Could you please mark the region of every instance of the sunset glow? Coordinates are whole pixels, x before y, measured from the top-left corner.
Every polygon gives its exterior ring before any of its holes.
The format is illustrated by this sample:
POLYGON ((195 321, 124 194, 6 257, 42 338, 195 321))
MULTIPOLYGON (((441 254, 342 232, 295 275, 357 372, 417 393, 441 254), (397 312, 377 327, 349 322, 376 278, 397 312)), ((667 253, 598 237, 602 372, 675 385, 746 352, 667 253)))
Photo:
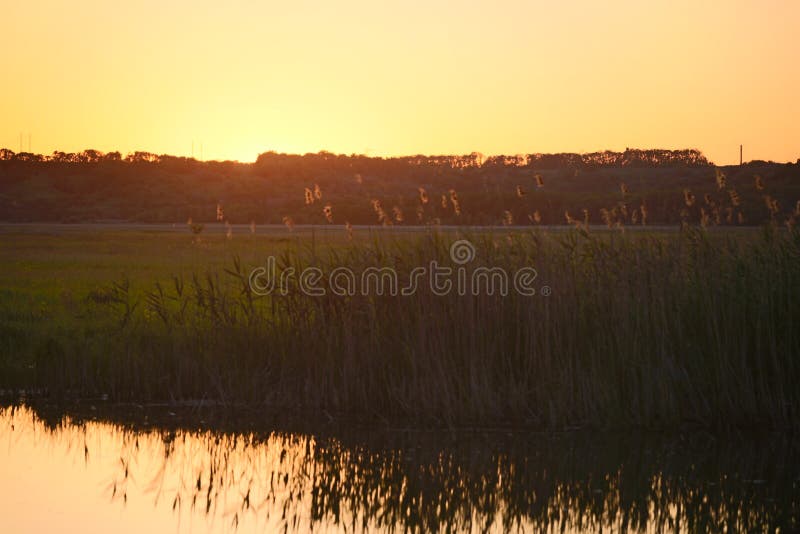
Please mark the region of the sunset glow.
POLYGON ((472 153, 582 152, 630 147, 699 148, 716 164, 738 163, 740 143, 744 145, 744 158, 794 162, 800 155, 800 48, 797 41, 800 3, 790 1, 558 2, 297 2, 118 2, 33 0, 5 4, 0 22, 0 45, 5 52, 0 89, 0 146, 43 153, 86 149, 158 152, 199 157, 251 161, 262 151, 362 153, 377 155, 472 153))

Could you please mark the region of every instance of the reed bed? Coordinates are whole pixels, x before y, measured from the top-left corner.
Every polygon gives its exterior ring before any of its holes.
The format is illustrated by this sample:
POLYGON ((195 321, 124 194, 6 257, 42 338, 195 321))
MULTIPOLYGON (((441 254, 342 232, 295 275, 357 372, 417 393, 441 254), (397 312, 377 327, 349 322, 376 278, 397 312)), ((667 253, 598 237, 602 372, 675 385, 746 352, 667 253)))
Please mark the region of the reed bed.
MULTIPOLYGON (((710 427, 759 425, 782 429, 798 425, 800 359, 800 231, 768 226, 756 237, 689 227, 673 233, 593 232, 579 225, 573 231, 554 233, 542 229, 459 235, 474 244, 477 256, 464 268, 499 267, 511 273, 523 266, 535 267, 537 295, 435 293, 424 283, 411 296, 369 294, 308 296, 292 285, 288 294, 256 295, 249 286, 250 266, 235 258, 227 269, 169 278, 144 289, 122 279, 89 295, 108 320, 83 331, 49 335, 4 349, 0 364, 5 388, 36 387, 54 397, 103 395, 120 402, 199 400, 233 406, 243 404, 292 413, 315 412, 329 416, 435 425, 510 424, 544 428, 585 427, 671 427, 688 424, 710 427), (544 285, 553 293, 541 295, 544 285)), ((343 265, 358 273, 369 267, 393 267, 402 283, 414 268, 434 261, 454 267, 448 251, 455 237, 432 230, 427 235, 398 238, 392 235, 325 246, 300 240, 263 252, 277 256, 278 269, 316 267, 326 274, 343 265)))

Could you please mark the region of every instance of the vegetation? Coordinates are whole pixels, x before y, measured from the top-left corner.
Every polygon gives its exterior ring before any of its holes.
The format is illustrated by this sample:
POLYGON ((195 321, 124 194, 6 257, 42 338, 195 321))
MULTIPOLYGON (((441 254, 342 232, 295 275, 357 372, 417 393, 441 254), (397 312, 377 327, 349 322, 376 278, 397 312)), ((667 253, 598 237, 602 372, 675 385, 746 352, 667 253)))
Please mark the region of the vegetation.
MULTIPOLYGON (((627 151, 622 154, 527 156, 519 159, 467 157, 374 159, 323 154, 296 157, 264 153, 254 165, 229 164, 245 173, 229 183, 246 194, 249 184, 266 181, 258 173, 280 176, 269 188, 291 187, 299 206, 281 217, 286 229, 261 231, 252 219, 247 233, 235 232, 230 219, 248 209, 219 202, 209 208, 225 233, 204 232, 206 224, 189 217, 182 233, 141 233, 61 230, 49 237, 29 228, 12 230, 0 252, 8 270, 0 278, 0 388, 38 388, 54 397, 106 395, 117 401, 203 400, 221 404, 445 425, 509 423, 534 427, 596 426, 759 425, 786 427, 798 425, 798 382, 800 255, 800 202, 785 201, 794 167, 781 180, 708 166, 698 152, 627 151), (706 178, 695 187, 647 199, 610 171, 648 169, 674 177, 676 167, 706 178), (357 228, 339 218, 348 212, 348 194, 382 226, 404 226, 411 217, 427 226, 404 232, 357 228), (356 288, 356 279, 375 269, 389 269, 399 287, 418 282, 411 294, 356 288), (569 199, 559 190, 569 178, 597 171, 616 184, 599 197, 573 183, 569 199), (271 265, 276 258, 276 277, 293 272, 271 291, 254 291, 253 269, 271 265), (554 209, 583 195, 587 205, 601 198, 603 205, 559 213, 568 230, 544 228, 554 209), (431 282, 432 263, 456 269, 445 292, 431 282), (411 194, 393 206, 369 189, 392 185, 411 194), (481 221, 487 213, 500 213, 500 227, 441 226, 443 222, 481 221), (493 187, 473 197, 470 188, 437 190, 456 179, 486 187, 493 187), (528 269, 526 291, 507 290, 513 276, 528 269), (346 266, 354 276, 346 292, 332 276, 346 266), (657 215, 678 225, 648 230, 657 215), (468 240, 466 258, 450 249, 457 240, 468 240), (302 273, 313 273, 316 295, 305 289, 302 273), (765 221, 761 229, 741 228, 750 216, 765 221), (536 167, 547 167, 560 176, 554 185, 536 167), (322 171, 328 174, 304 185, 302 179, 322 171), (520 213, 527 214, 529 226, 519 225, 520 213), (313 227, 295 227, 297 221, 315 222, 313 227), (417 269, 429 267, 421 284, 417 269), (495 287, 497 270, 507 278, 495 287)), ((209 169, 227 165, 144 155, 124 159, 97 154, 31 160, 5 152, 4 169, 83 170, 102 173, 125 169, 168 182, 168 170, 185 165, 209 169)), ((204 196, 215 187, 194 187, 187 176, 184 189, 204 196)), ((105 190, 96 179, 75 192, 105 190)), ((20 190, 35 191, 24 179, 20 190)), ((261 205, 258 213, 277 214, 261 205)))
MULTIPOLYGON (((280 269, 314 266, 326 274, 344 265, 358 273, 369 267, 391 267, 406 281, 413 268, 437 259, 441 265, 453 265, 448 249, 457 236, 432 230, 424 235, 316 239, 249 236, 249 256, 230 265, 202 270, 187 261, 170 280, 169 265, 136 280, 122 279, 77 290, 73 316, 60 321, 16 305, 20 295, 7 291, 2 312, 2 376, 5 387, 39 387, 56 397, 106 395, 117 401, 204 399, 230 405, 248 404, 283 411, 312 411, 382 420, 406 420, 431 424, 515 423, 538 427, 590 426, 763 425, 782 427, 797 425, 800 337, 795 327, 800 319, 800 233, 767 225, 763 231, 713 232, 696 226, 672 233, 589 232, 583 227, 563 233, 544 231, 461 234, 474 244, 478 255, 464 268, 500 267, 512 273, 523 265, 537 268, 536 296, 488 294, 434 294, 425 283, 412 296, 367 294, 310 296, 300 291, 295 278, 289 292, 259 296, 250 291, 248 273, 268 255, 277 256, 280 269), (541 294, 545 285, 553 290, 549 297, 541 294)), ((176 259, 202 248, 187 231, 182 249, 176 259)), ((216 236, 219 250, 237 240, 216 236)), ((153 250, 164 245, 152 234, 153 250)), ((231 261, 214 254, 216 265, 231 261)))
POLYGON ((220 217, 234 224, 281 224, 286 217, 298 224, 376 224, 413 225, 426 224, 499 225, 510 221, 516 224, 565 224, 565 212, 582 221, 584 208, 590 224, 605 224, 602 211, 625 203, 625 213, 619 213, 626 224, 641 224, 640 206, 647 208, 647 224, 680 224, 684 189, 698 198, 689 215, 696 220, 702 207, 722 225, 759 225, 769 220, 761 193, 754 188, 754 174, 762 178, 782 211, 791 212, 800 196, 800 165, 758 161, 719 169, 727 176, 727 189, 737 191, 741 202, 729 213, 719 207, 730 193, 715 186, 716 169, 696 150, 633 150, 579 154, 536 154, 484 157, 480 155, 382 158, 325 153, 298 155, 264 153, 252 164, 224 161, 201 162, 194 159, 138 152, 123 157, 117 152, 104 154, 94 150, 45 156, 2 149, 0 153, 0 220, 18 222, 40 221, 63 222, 122 221, 183 223, 191 218, 195 223, 209 223, 220 217), (308 202, 303 190, 325 193, 323 198, 308 202), (420 212, 420 190, 424 190, 429 201, 420 212), (450 192, 455 191, 460 209, 454 210, 450 192), (386 215, 380 219, 376 201, 386 215))

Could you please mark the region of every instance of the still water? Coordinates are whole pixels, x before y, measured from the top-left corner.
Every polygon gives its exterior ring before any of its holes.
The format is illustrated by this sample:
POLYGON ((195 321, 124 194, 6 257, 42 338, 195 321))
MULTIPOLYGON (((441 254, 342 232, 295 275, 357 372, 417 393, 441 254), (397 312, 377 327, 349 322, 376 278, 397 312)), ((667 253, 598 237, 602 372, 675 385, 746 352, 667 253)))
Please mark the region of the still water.
POLYGON ((763 434, 721 437, 699 432, 670 435, 570 433, 538 434, 501 431, 438 432, 341 428, 333 424, 290 430, 275 424, 273 431, 253 432, 255 424, 229 425, 195 412, 188 418, 164 408, 147 413, 97 416, 22 406, 0 407, 0 533, 54 532, 81 533, 239 532, 466 531, 476 532, 541 531, 791 531, 800 527, 800 450, 789 437, 763 434))

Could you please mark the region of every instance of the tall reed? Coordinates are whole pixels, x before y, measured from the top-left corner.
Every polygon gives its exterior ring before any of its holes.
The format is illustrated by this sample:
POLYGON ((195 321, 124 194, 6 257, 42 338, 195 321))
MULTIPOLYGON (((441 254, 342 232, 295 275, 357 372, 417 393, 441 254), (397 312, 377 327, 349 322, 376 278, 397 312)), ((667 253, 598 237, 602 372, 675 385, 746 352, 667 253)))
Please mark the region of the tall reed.
MULTIPOLYGON (((690 227, 673 234, 530 231, 506 239, 488 232, 462 236, 474 243, 478 256, 464 268, 499 267, 511 273, 526 265, 537 269, 536 295, 436 294, 424 283, 412 296, 370 294, 309 296, 299 292, 295 278, 287 295, 256 296, 247 285, 251 266, 236 261, 224 272, 201 273, 156 284, 142 299, 123 282, 108 290, 106 304, 116 320, 100 334, 66 340, 55 337, 40 340, 33 365, 15 372, 15 385, 36 385, 56 394, 106 394, 119 401, 210 399, 225 404, 245 403, 278 410, 312 411, 434 424, 511 423, 540 427, 590 426, 761 425, 784 427, 798 424, 800 367, 800 301, 800 233, 769 227, 759 236, 737 236, 690 227), (553 294, 541 295, 546 285, 553 294)), ((414 268, 434 261, 455 267, 448 252, 454 238, 432 231, 423 237, 377 237, 314 250, 291 247, 276 251, 279 269, 317 267, 326 275, 344 265, 358 273, 369 267, 393 267, 403 283, 414 268)))

